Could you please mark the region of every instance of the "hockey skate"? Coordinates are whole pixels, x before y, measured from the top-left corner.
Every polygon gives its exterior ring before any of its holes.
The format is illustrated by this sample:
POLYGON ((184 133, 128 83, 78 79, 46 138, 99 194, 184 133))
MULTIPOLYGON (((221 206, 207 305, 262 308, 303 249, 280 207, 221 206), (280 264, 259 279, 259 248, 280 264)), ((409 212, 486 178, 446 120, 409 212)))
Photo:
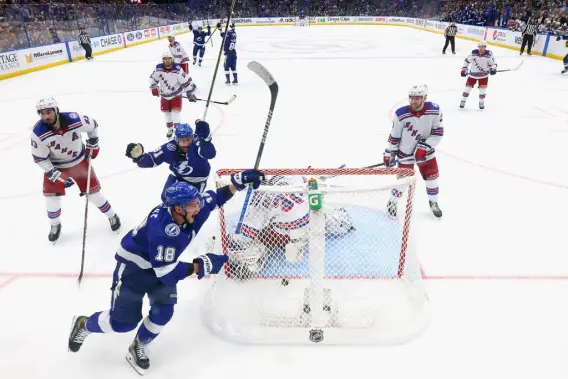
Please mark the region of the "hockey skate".
POLYGON ((168 128, 168 132, 167 133, 166 138, 171 140, 173 137, 174 129, 172 128, 168 128))
POLYGON ((55 243, 58 239, 60 235, 61 229, 61 225, 59 222, 58 224, 52 225, 48 236, 49 241, 55 243))
POLYGON ((561 71, 561 74, 563 74, 567 72, 568 72, 568 67, 567 67, 561 71))
POLYGON ((116 213, 115 215, 110 218, 109 219, 110 226, 112 231, 117 231, 119 230, 121 226, 121 222, 120 219, 116 213))
POLYGON ((225 84, 230 85, 231 83, 230 79, 227 79, 225 83, 225 84))
POLYGON ((87 316, 74 316, 72 323, 72 328, 69 336, 68 345, 68 350, 72 352, 78 352, 84 342, 86 338, 90 333, 86 328, 87 316))
POLYGON ((197 64, 196 63, 196 59, 194 57, 193 61, 193 65, 197 64))
POLYGON ((234 79, 232 83, 233 85, 237 85, 238 84, 238 80, 236 79, 234 79))
POLYGON ((442 217, 442 212, 437 202, 429 201, 430 208, 433 214, 438 218, 442 217))
POLYGON ((144 375, 146 370, 150 368, 150 363, 149 359, 146 354, 145 349, 145 345, 139 342, 136 337, 128 349, 128 353, 126 359, 138 374, 144 375))
POLYGON ((460 108, 464 108, 466 103, 465 101, 461 101, 459 108, 460 106, 460 108))
POLYGON ((479 102, 481 103, 479 103, 479 108, 482 110, 485 108, 484 103, 479 102))
POLYGON ((200 66, 202 66, 202 62, 200 61, 198 64, 198 66, 202 67, 200 66))
POLYGON ((397 205, 396 201, 390 200, 389 200, 387 204, 387 210, 390 216, 394 218, 398 217, 397 216, 397 205))

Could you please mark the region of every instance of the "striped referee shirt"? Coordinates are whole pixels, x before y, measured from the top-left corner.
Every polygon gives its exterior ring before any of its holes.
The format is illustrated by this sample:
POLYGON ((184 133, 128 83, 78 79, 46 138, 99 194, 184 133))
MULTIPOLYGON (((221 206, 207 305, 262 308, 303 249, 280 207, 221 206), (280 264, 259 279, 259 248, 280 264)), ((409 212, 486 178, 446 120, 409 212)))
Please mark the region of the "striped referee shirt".
POLYGON ((89 37, 87 33, 80 33, 78 37, 80 44, 90 44, 91 42, 89 37))
POLYGON ((447 36, 452 37, 456 35, 457 33, 457 26, 453 25, 449 25, 445 30, 444 35, 447 36))
POLYGON ((538 28, 538 24, 536 20, 529 20, 529 21, 524 27, 522 30, 522 35, 531 35, 536 36, 538 28))

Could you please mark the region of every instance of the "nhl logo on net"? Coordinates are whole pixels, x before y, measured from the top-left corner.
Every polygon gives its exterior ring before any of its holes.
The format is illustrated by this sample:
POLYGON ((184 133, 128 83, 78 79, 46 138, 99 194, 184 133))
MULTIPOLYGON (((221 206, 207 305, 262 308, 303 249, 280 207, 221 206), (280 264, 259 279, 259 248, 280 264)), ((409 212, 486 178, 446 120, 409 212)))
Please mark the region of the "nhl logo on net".
POLYGON ((323 331, 324 330, 318 329, 311 329, 309 333, 309 338, 311 342, 318 343, 324 340, 323 331))

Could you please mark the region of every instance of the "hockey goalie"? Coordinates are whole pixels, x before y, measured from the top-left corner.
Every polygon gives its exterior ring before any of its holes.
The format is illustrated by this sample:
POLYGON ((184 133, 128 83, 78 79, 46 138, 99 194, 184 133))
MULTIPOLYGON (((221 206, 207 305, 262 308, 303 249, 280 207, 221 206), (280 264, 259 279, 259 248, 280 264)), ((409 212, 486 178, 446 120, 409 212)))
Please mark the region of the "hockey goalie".
MULTIPOLYGON (((282 254, 288 264, 298 264, 305 258, 308 250, 308 234, 310 218, 310 209, 305 195, 306 191, 301 189, 296 193, 288 193, 270 192, 269 187, 288 186, 295 188, 307 188, 307 178, 298 176, 283 176, 275 175, 263 183, 266 189, 260 189, 252 192, 240 232, 227 235, 227 247, 231 262, 229 266, 231 276, 237 279, 244 280, 258 277, 266 262, 282 254)), ((323 210, 325 218, 325 234, 339 237, 355 230, 351 217, 343 207, 336 208, 324 205, 323 210)), ((270 272, 271 275, 279 276, 279 272, 270 272)))

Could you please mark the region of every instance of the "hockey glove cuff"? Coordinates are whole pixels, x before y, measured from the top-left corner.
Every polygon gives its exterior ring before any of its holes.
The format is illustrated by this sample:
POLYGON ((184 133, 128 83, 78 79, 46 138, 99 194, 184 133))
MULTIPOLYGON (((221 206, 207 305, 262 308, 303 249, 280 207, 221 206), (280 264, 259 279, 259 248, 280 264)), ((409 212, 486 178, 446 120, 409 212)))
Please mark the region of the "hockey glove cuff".
POLYGON ((248 185, 252 185, 254 189, 258 189, 261 183, 265 179, 265 175, 261 171, 250 169, 231 175, 231 182, 239 191, 244 189, 248 185))
POLYGON ((228 260, 228 255, 220 255, 210 253, 199 256, 193 260, 193 263, 198 263, 199 267, 197 274, 198 279, 202 279, 205 275, 214 274, 218 274, 224 265, 228 260))
POLYGON ((385 167, 393 167, 396 163, 396 159, 395 161, 396 155, 396 153, 397 152, 386 149, 383 155, 383 160, 385 167))
POLYGON ((94 159, 98 156, 100 148, 99 145, 99 140, 98 136, 93 138, 89 138, 87 141, 86 146, 86 155, 89 156, 93 159, 94 159))
POLYGON ((432 147, 424 142, 419 142, 416 149, 415 154, 415 158, 417 162, 425 161, 426 160, 426 156, 432 149, 432 147))

